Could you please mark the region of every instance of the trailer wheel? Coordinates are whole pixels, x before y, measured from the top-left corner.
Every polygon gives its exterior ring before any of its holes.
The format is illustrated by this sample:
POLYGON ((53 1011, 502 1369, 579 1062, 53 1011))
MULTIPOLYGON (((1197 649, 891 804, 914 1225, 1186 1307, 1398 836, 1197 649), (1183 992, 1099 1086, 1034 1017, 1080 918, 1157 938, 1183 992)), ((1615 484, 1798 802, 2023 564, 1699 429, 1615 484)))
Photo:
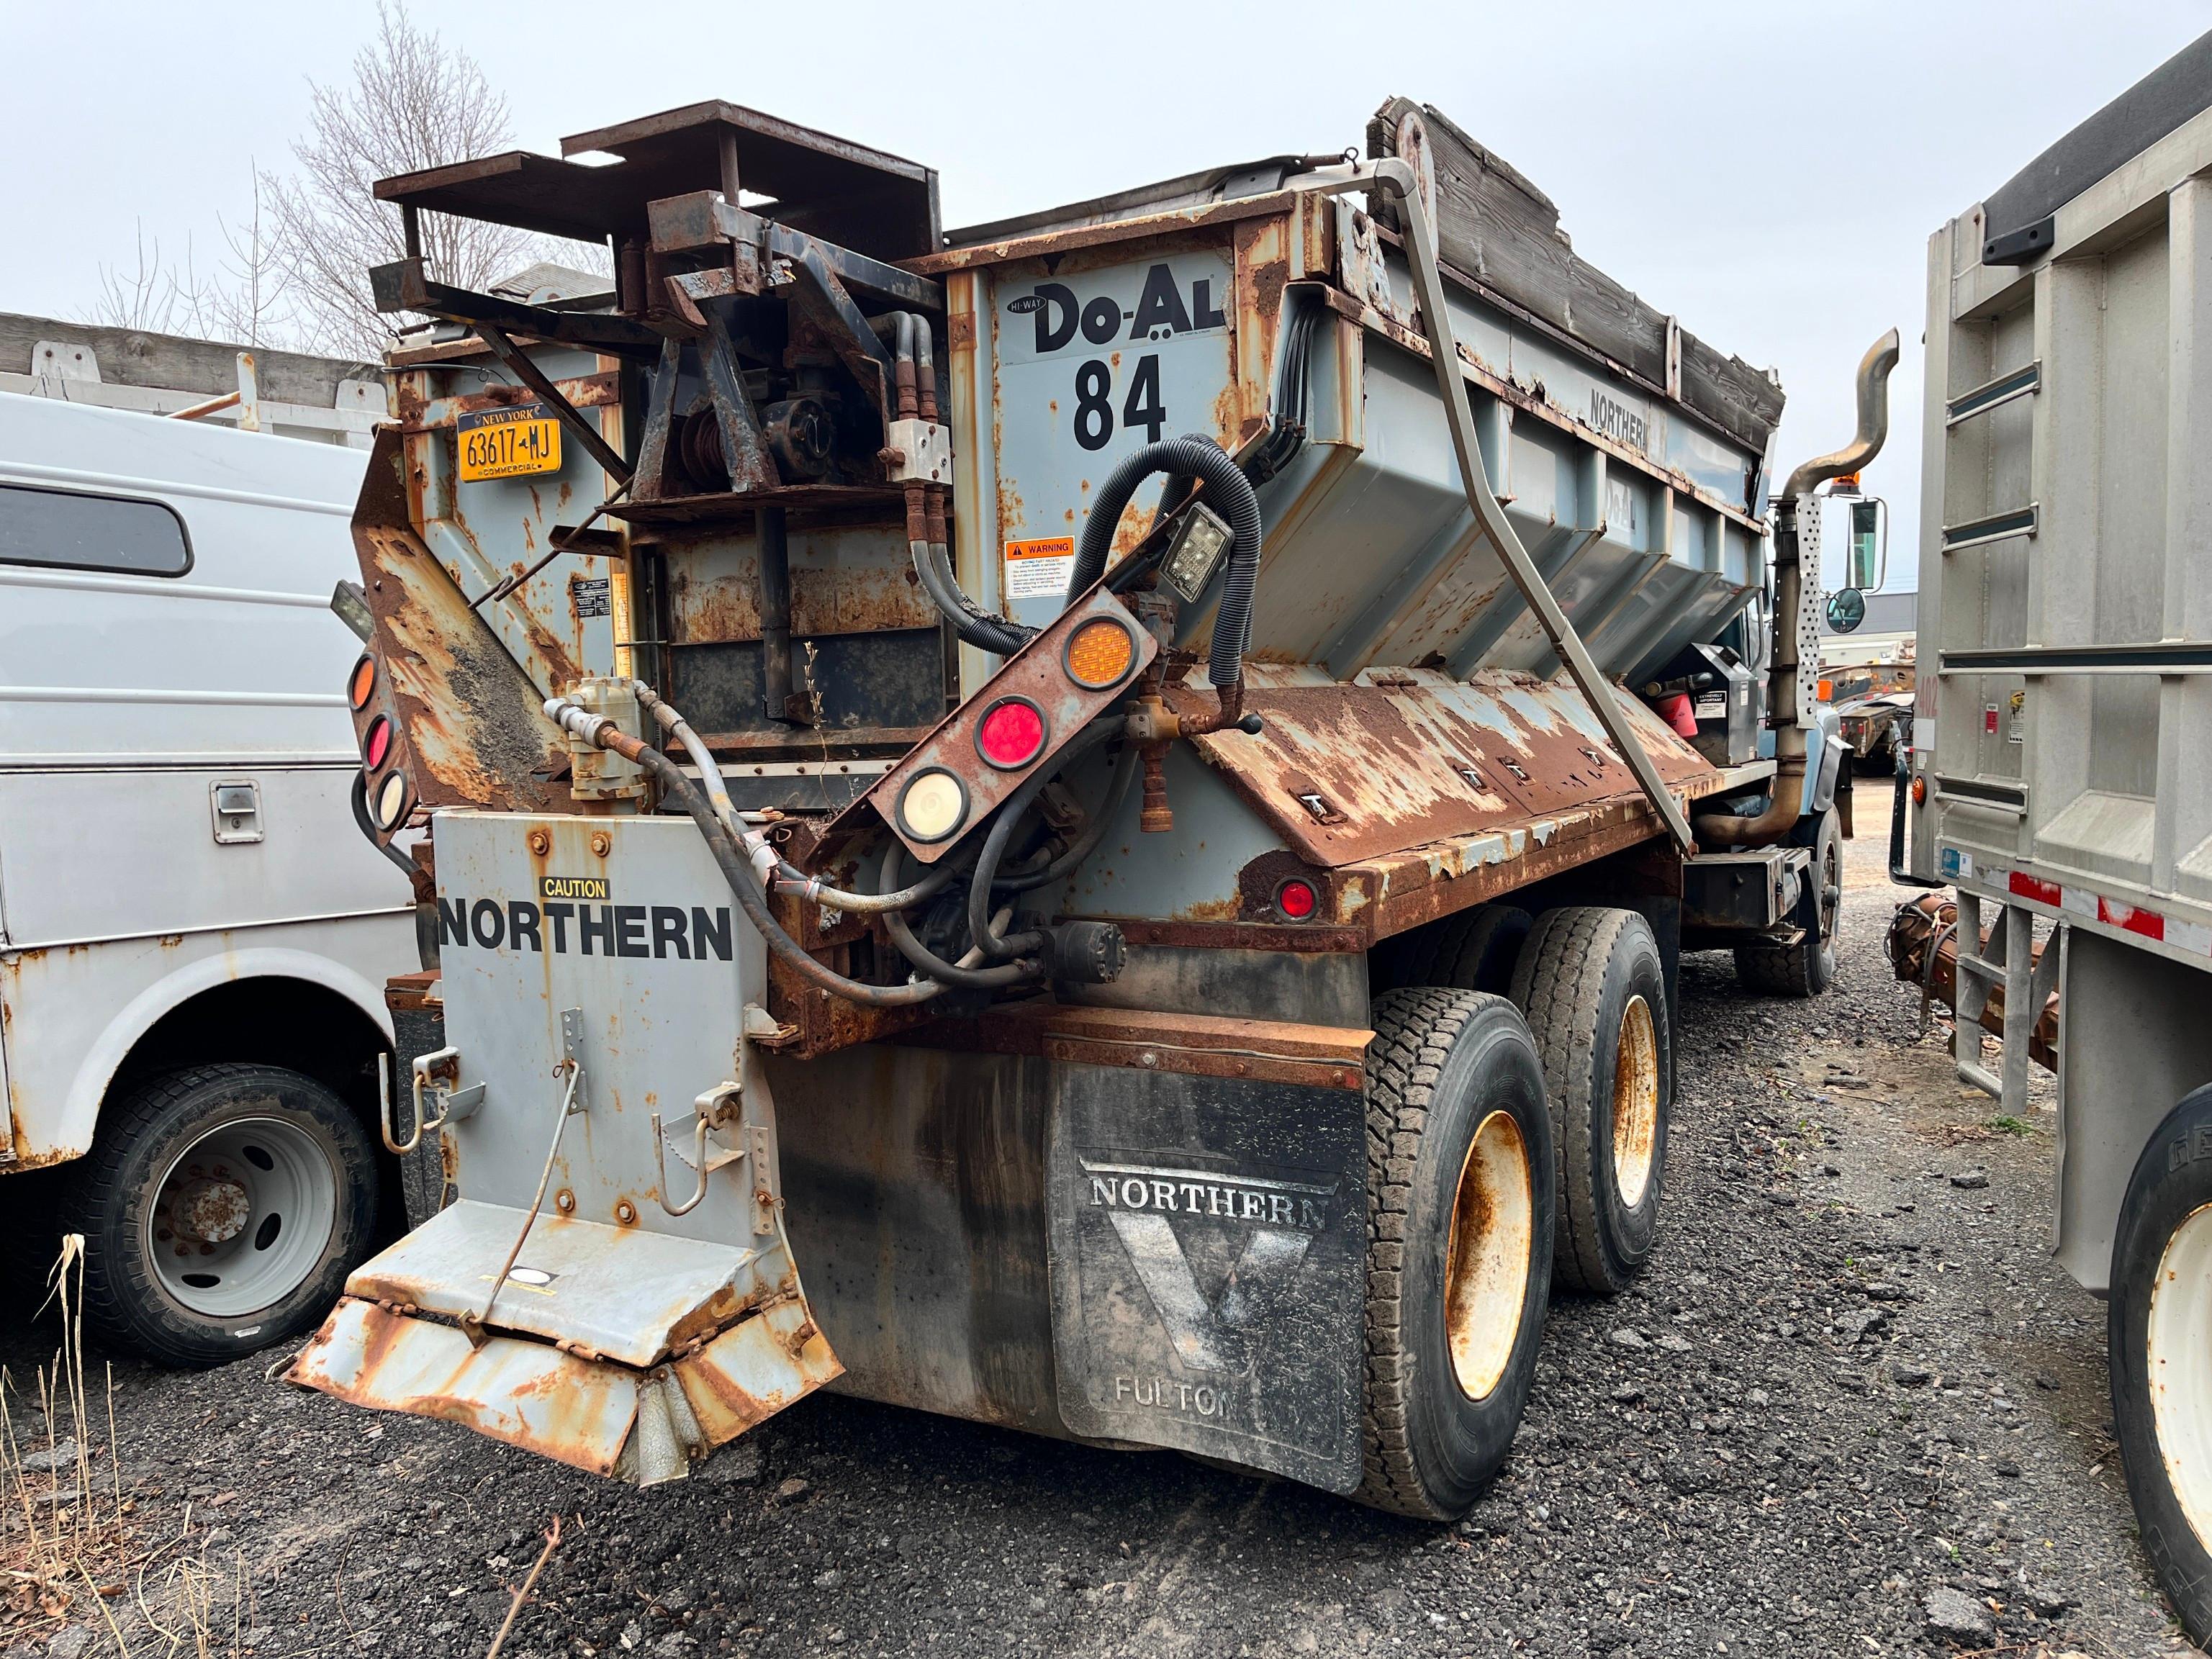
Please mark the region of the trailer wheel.
POLYGON ((2108 1322, 2109 1367, 2115 1424, 2142 1540, 2160 1581, 2191 1639, 2201 1646, 2212 1639, 2212 1086, 2194 1091, 2163 1121, 2138 1160, 2124 1200, 2113 1259, 2108 1322))
POLYGON ((168 1366, 213 1365, 275 1344, 312 1327, 327 1313, 351 1267, 368 1252, 378 1212, 379 1166, 361 1121, 323 1085, 295 1072, 265 1065, 209 1065, 149 1079, 109 1102, 94 1148, 78 1165, 64 1206, 65 1226, 86 1237, 84 1314, 96 1336, 168 1366))
POLYGON ((1619 1293, 1647 1261, 1655 1236, 1663 1177, 1674 1075, 1664 969, 1649 924, 1640 914, 1625 909, 1575 907, 1547 912, 1537 922, 1514 975, 1513 1000, 1524 1013, 1543 1061, 1559 1164, 1554 1282, 1601 1296, 1619 1293))
POLYGON ((1840 923, 1842 883, 1841 835, 1837 814, 1833 807, 1821 815, 1813 833, 1814 854, 1792 921, 1803 933, 1798 943, 1789 946, 1747 945, 1735 947, 1735 957, 1739 982, 1746 989, 1758 994, 1803 1000, 1823 994, 1835 979, 1840 923))
POLYGON ((1411 988, 1386 992, 1375 1001, 1367 1096, 1370 1231, 1362 1483, 1354 1498, 1368 1505, 1425 1519, 1451 1520, 1465 1513, 1504 1461, 1528 1400, 1548 1297, 1553 1198, 1553 1154, 1541 1066, 1519 1012, 1502 998, 1455 990, 1411 988))

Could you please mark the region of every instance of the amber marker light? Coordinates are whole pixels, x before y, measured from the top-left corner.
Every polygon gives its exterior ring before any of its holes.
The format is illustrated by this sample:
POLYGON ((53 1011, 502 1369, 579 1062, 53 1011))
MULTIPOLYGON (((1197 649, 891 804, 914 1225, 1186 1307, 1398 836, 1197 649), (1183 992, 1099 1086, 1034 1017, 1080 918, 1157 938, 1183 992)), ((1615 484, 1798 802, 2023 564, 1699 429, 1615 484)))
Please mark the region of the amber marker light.
POLYGON ((359 712, 366 707, 375 687, 377 676, 375 659, 365 653, 354 666, 349 679, 349 703, 353 711, 359 712))
POLYGON ((1136 659, 1136 640, 1127 625, 1113 617, 1099 617, 1081 624, 1069 637, 1065 649, 1064 665, 1070 678, 1086 690, 1104 690, 1118 684, 1127 676, 1136 659))

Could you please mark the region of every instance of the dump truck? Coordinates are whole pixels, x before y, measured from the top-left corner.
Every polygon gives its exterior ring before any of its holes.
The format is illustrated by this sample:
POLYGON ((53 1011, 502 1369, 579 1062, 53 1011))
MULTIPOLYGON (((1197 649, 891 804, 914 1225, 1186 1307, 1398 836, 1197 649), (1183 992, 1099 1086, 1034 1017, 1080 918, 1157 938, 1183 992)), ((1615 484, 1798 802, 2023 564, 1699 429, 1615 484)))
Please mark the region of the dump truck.
POLYGON ((1899 910, 1891 939, 1898 972, 1954 1006, 1957 1074, 2025 1115, 2031 1062, 2055 1069, 2058 1120, 2051 1247, 2072 1278, 2106 1298, 2113 1419, 2146 1553, 2193 1638, 2212 1640, 2212 803, 2204 756, 2212 723, 2212 497, 2204 483, 2212 453, 2212 296, 2202 276, 2212 245, 2212 41, 2208 34, 2067 135, 1990 196, 1938 229, 1929 242, 1918 672, 1913 730, 1893 824, 1892 872, 1904 881, 1955 889, 1955 908, 1928 895, 1899 910))
POLYGON ((605 1476, 661 1482, 817 1387, 1112 1448, 1175 1449, 1430 1518, 1462 1515, 1505 1455, 1524 1406, 1551 1288, 1618 1291, 1649 1259, 1665 1175, 1681 950, 1727 949, 1760 993, 1814 995, 1833 973, 1839 878, 1832 792, 1842 747, 1816 702, 1817 485, 1880 447, 1894 333, 1861 365, 1858 439, 1771 486, 1780 389, 1576 257, 1542 192, 1433 109, 1396 99, 1351 151, 1268 157, 946 234, 930 168, 720 102, 383 181, 410 252, 372 274, 380 307, 434 319, 390 354, 395 422, 379 432, 355 526, 375 636, 350 685, 378 836, 427 827, 440 965, 392 988, 406 1071, 388 1082, 387 1139, 409 1158, 421 1224, 362 1269, 289 1376, 363 1406, 435 1415, 605 1476), (602 243, 611 291, 537 307, 444 283, 419 251, 441 214, 602 243))

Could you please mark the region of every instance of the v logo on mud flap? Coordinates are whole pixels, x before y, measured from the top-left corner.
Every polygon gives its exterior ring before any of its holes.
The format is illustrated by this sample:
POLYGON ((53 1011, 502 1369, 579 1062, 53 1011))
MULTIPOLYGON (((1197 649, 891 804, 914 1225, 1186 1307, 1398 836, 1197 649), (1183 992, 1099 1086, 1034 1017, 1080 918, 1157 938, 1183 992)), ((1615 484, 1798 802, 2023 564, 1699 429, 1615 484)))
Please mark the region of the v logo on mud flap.
POLYGON ((1218 1171, 1079 1159, 1087 1182, 1086 1203, 1105 1211, 1183 1363, 1195 1370, 1222 1370, 1232 1366, 1237 1336, 1276 1306, 1304 1262, 1313 1238, 1328 1224, 1335 1186, 1231 1175, 1218 1171), (1252 1224, 1252 1231, 1216 1298, 1203 1294, 1170 1217, 1252 1224))

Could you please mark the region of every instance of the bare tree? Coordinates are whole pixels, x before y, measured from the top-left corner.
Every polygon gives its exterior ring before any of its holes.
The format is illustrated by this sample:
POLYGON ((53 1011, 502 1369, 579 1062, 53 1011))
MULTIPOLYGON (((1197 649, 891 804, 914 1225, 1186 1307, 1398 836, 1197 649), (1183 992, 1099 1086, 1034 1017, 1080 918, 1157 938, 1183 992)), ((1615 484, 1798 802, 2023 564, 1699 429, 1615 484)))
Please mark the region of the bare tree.
POLYGON ((242 228, 235 228, 217 216, 228 253, 221 280, 210 286, 205 309, 222 337, 255 348, 290 343, 291 332, 286 303, 292 285, 282 250, 272 239, 273 227, 265 221, 263 198, 266 187, 258 170, 254 178, 250 218, 242 228))
POLYGON ((184 264, 163 261, 158 237, 149 241, 142 221, 136 229, 134 264, 130 267, 100 265, 100 291, 87 320, 100 325, 150 332, 198 333, 204 331, 211 305, 211 285, 194 270, 189 239, 184 264))
MULTIPOLYGON (((413 22, 400 0, 379 0, 377 37, 356 55, 349 85, 313 87, 311 131, 294 146, 295 176, 263 175, 279 253, 302 341, 311 350, 374 358, 384 349, 392 328, 374 309, 366 270, 404 256, 398 212, 373 198, 375 180, 491 152, 513 143, 508 105, 493 92, 475 61, 413 22)), ((423 252, 432 274, 443 282, 477 289, 540 254, 543 240, 514 229, 433 213, 422 220, 423 252)))

